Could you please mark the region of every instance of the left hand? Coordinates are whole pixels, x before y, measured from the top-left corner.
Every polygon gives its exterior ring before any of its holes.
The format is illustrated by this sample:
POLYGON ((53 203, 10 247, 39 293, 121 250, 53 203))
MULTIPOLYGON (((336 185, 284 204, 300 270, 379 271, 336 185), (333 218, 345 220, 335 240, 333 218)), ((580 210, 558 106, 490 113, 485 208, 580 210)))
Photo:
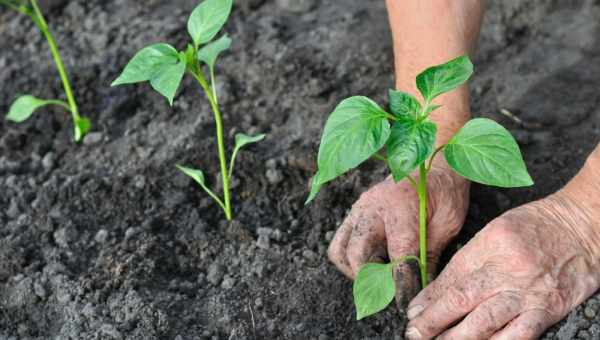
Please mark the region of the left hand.
POLYGON ((600 287, 600 250, 598 244, 600 229, 598 212, 583 208, 580 197, 559 192, 547 198, 513 209, 491 222, 455 255, 437 279, 424 289, 411 302, 408 309, 409 321, 406 337, 411 340, 436 338, 441 339, 491 339, 495 340, 536 339, 549 327, 559 321, 600 287))

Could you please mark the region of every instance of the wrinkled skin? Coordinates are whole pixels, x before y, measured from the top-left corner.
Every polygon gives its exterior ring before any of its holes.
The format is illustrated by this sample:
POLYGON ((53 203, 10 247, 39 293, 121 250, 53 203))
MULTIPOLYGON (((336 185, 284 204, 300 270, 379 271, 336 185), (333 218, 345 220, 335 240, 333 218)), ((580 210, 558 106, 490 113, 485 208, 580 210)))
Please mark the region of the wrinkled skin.
MULTIPOLYGON (((352 279, 364 263, 381 261, 387 257, 395 259, 405 255, 418 255, 418 215, 419 210, 417 192, 406 179, 396 184, 393 179, 388 178, 365 192, 353 206, 348 216, 337 231, 329 249, 329 258, 345 275, 352 279)), ((451 171, 445 163, 435 165, 428 174, 428 244, 429 272, 434 273, 438 258, 443 250, 452 238, 457 235, 464 221, 468 205, 469 182, 451 171)), ((397 290, 396 301, 401 305, 407 306, 408 302, 420 290, 420 284, 417 267, 403 262, 395 271, 397 290)))
POLYGON ((598 289, 600 285, 597 244, 597 217, 594 211, 582 209, 581 196, 571 196, 559 192, 547 198, 511 210, 490 223, 456 254, 437 279, 424 289, 409 305, 408 315, 410 320, 406 335, 408 339, 456 339, 492 339, 496 340, 535 339, 598 289))

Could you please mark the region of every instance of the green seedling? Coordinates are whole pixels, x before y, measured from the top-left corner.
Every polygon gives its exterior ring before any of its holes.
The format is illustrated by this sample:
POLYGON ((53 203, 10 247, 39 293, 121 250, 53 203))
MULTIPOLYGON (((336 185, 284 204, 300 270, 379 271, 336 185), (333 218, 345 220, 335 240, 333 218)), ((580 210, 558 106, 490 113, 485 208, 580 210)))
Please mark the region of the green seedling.
POLYGON ((165 43, 154 44, 140 50, 129 62, 119 77, 113 82, 111 86, 149 81, 152 88, 165 97, 171 105, 185 73, 190 74, 199 84, 207 98, 214 115, 223 192, 223 200, 207 187, 203 171, 178 165, 178 169, 198 183, 223 210, 228 221, 232 219, 232 209, 229 183, 232 177, 235 159, 240 149, 246 145, 260 141, 266 138, 264 134, 251 136, 240 133, 236 134, 234 147, 229 164, 225 152, 222 120, 215 83, 215 70, 216 60, 219 55, 230 47, 231 39, 225 34, 215 40, 214 39, 227 21, 233 6, 233 0, 205 0, 195 8, 188 19, 187 29, 192 41, 184 51, 178 51, 170 45, 165 43), (208 70, 208 77, 206 77, 203 65, 208 70))
POLYGON ((55 40, 39 7, 37 0, 0 0, 0 5, 4 5, 14 10, 31 18, 46 39, 50 47, 50 51, 62 82, 65 94, 67 98, 67 102, 57 99, 43 99, 37 98, 31 95, 24 95, 16 99, 10 108, 6 118, 11 121, 18 123, 25 121, 39 108, 49 105, 57 105, 62 107, 71 113, 74 125, 74 138, 76 142, 80 141, 90 129, 91 124, 89 119, 80 115, 78 109, 68 77, 55 40))
POLYGON ((361 267, 354 281, 353 292, 358 320, 383 310, 394 299, 395 287, 392 270, 401 262, 414 261, 418 264, 422 288, 428 284, 427 267, 427 176, 436 155, 442 151, 450 167, 460 175, 474 182, 501 187, 519 187, 533 185, 516 142, 507 130, 492 120, 484 118, 476 118, 469 121, 444 145, 434 149, 437 127, 429 118, 430 113, 441 106, 431 102, 437 97, 456 88, 467 81, 473 73, 473 65, 467 56, 461 56, 444 64, 428 68, 416 77, 416 85, 423 98, 422 103, 410 94, 393 90, 389 91, 390 113, 385 111, 369 98, 357 96, 346 99, 337 106, 326 122, 318 154, 318 170, 312 181, 312 187, 307 203, 313 200, 323 185, 372 157, 384 161, 390 169, 395 182, 407 179, 417 192, 419 201, 419 256, 410 256, 394 259, 387 263, 367 263, 361 267), (412 173, 416 171, 419 176, 416 180, 412 173), (380 154, 380 149, 385 149, 385 154, 380 154))

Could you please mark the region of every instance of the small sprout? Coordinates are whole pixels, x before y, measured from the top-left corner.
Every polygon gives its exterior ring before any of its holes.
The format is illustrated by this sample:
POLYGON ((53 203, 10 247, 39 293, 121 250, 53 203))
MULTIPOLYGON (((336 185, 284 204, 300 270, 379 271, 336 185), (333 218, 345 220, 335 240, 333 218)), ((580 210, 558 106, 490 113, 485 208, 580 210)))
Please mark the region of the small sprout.
POLYGON ((36 0, 0 0, 0 5, 4 5, 14 10, 31 18, 46 39, 50 47, 51 54, 53 58, 64 88, 65 94, 67 98, 67 102, 55 99, 40 99, 30 95, 25 95, 18 98, 11 106, 6 118, 11 121, 18 123, 25 121, 39 108, 49 105, 58 105, 70 112, 73 120, 74 128, 74 138, 76 142, 80 142, 91 127, 90 120, 80 115, 66 71, 56 43, 53 36, 49 30, 48 26, 36 0))
POLYGON ((230 162, 229 169, 228 173, 230 178, 232 177, 236 157, 240 149, 245 146, 249 144, 256 143, 263 140, 266 136, 266 134, 261 134, 254 136, 247 135, 242 133, 237 133, 235 136, 235 143, 230 162))
POLYGON ((213 41, 226 22, 233 5, 233 0, 205 0, 194 9, 188 21, 188 32, 192 40, 183 51, 178 51, 170 45, 165 43, 157 43, 144 48, 134 55, 117 79, 112 82, 111 86, 149 81, 152 88, 165 97, 171 106, 183 78, 184 74, 188 73, 197 81, 207 98, 215 118, 218 152, 223 190, 223 200, 207 187, 202 171, 178 165, 178 169, 196 181, 207 194, 212 197, 223 210, 227 220, 232 220, 232 213, 229 183, 233 175, 234 164, 238 151, 244 146, 264 139, 265 135, 250 136, 238 133, 235 137, 235 145, 229 163, 225 154, 225 150, 222 121, 217 92, 215 77, 216 61, 219 55, 230 47, 232 41, 226 34, 213 41), (204 64, 208 69, 208 78, 203 69, 204 64))
POLYGON ((367 263, 361 267, 354 282, 353 294, 358 319, 371 315, 385 308, 393 299, 395 289, 392 270, 398 263, 411 259, 418 262, 422 287, 427 286, 427 174, 436 155, 441 151, 452 169, 460 175, 475 182, 501 187, 519 187, 533 185, 516 142, 507 130, 494 121, 484 118, 476 118, 466 123, 450 141, 434 150, 437 127, 429 118, 429 114, 441 106, 431 103, 433 99, 460 86, 468 80, 473 72, 473 65, 467 56, 461 56, 444 64, 428 68, 416 77, 417 87, 423 98, 423 102, 419 102, 413 95, 395 90, 389 90, 390 114, 366 97, 353 97, 343 100, 331 114, 325 125, 318 154, 318 170, 312 179, 311 190, 306 203, 313 200, 323 185, 359 165, 371 157, 384 161, 390 169, 395 182, 407 179, 417 192, 419 200, 419 257, 411 256, 392 260, 389 264, 367 263), (418 170, 418 180, 414 179, 411 174, 418 170), (384 147, 386 151, 386 157, 379 153, 384 147))

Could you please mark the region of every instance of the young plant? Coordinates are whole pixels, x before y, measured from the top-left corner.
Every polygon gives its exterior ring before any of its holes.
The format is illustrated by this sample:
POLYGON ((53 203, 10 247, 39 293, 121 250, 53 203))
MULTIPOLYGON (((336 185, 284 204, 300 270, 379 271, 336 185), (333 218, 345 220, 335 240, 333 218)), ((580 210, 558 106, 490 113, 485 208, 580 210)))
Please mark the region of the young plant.
POLYGON ((57 99, 43 99, 37 98, 31 95, 24 95, 16 99, 10 108, 6 118, 11 121, 18 123, 22 122, 29 118, 36 110, 44 106, 51 105, 57 105, 62 107, 71 113, 74 125, 74 138, 76 142, 80 141, 90 129, 91 124, 89 119, 80 115, 78 109, 68 77, 55 40, 49 29, 46 21, 42 13, 36 0, 0 0, 0 5, 4 5, 14 10, 31 18, 46 39, 50 47, 50 51, 62 82, 65 94, 67 98, 67 102, 57 99))
POLYGON ((431 102, 438 96, 454 89, 467 81, 473 73, 473 65, 467 56, 462 56, 441 65, 430 67, 417 76, 416 85, 423 98, 422 103, 409 93, 389 90, 390 114, 367 97, 351 97, 341 102, 327 120, 321 141, 318 157, 318 170, 312 181, 312 188, 306 203, 312 201, 323 185, 372 157, 385 161, 389 168, 395 181, 408 180, 417 192, 419 201, 419 256, 409 256, 393 259, 388 264, 368 263, 361 267, 354 281, 353 292, 358 320, 382 310, 391 302, 395 294, 395 284, 393 278, 393 268, 401 262, 412 260, 418 262, 422 288, 428 284, 427 269, 427 176, 434 158, 442 151, 450 167, 460 175, 474 182, 501 187, 519 187, 533 185, 516 142, 505 128, 490 119, 476 118, 469 121, 446 144, 434 149, 437 126, 429 118, 429 114, 440 106, 431 102), (383 147, 386 151, 385 157, 378 152, 383 147), (418 170, 418 180, 410 174, 418 170))
POLYGON ((216 127, 217 142, 223 191, 223 200, 206 186, 203 171, 178 165, 177 168, 196 181, 223 210, 227 220, 232 220, 232 213, 229 183, 233 173, 235 159, 239 150, 246 145, 260 141, 265 138, 264 134, 252 136, 240 133, 236 134, 234 147, 229 163, 225 154, 222 120, 215 83, 215 66, 217 57, 231 46, 231 40, 225 33, 219 39, 213 40, 227 21, 233 5, 233 0, 205 0, 195 8, 188 19, 187 30, 191 37, 191 42, 184 51, 178 51, 170 45, 165 43, 157 43, 144 48, 137 53, 128 63, 120 76, 113 82, 111 86, 149 81, 152 88, 165 97, 171 106, 177 90, 185 73, 189 74, 197 81, 207 98, 214 115, 216 127), (203 69, 203 64, 208 69, 208 82, 203 69))

